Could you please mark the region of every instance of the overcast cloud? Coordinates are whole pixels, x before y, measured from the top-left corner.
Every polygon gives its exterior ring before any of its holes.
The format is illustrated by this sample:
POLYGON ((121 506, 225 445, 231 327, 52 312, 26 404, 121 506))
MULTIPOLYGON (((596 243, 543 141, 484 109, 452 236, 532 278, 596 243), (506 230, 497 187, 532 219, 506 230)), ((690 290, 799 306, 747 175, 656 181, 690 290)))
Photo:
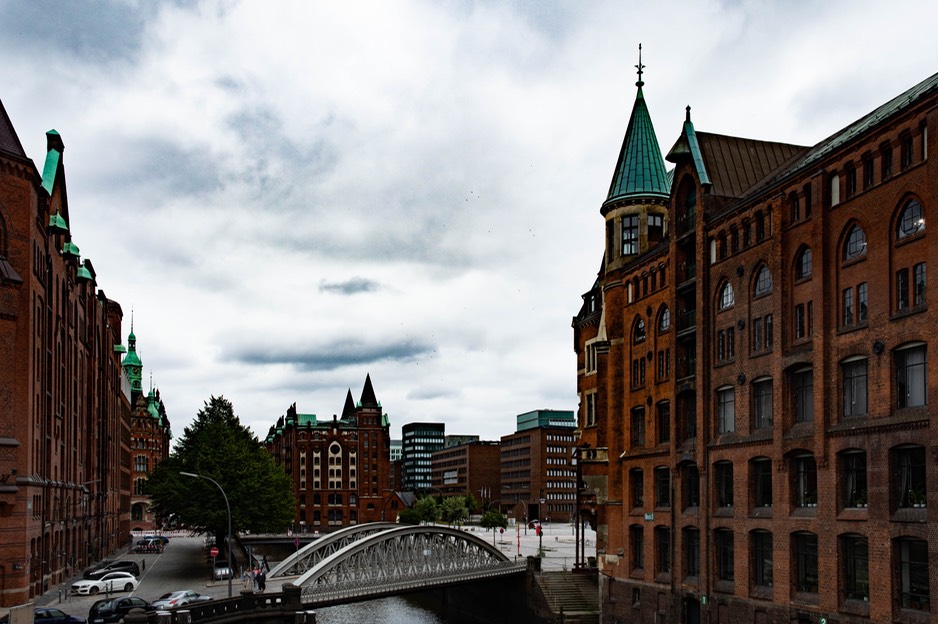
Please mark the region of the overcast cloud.
POLYGON ((771 1, 604 2, 452 1, 286 2, 98 0, 83 2, 5 0, 0 5, 0 97, 30 157, 42 167, 46 131, 55 128, 64 137, 71 233, 97 271, 99 288, 122 305, 128 334, 132 309, 144 373, 159 388, 177 437, 211 395, 230 398, 240 419, 262 438, 290 404, 324 419, 341 412, 348 388, 357 401, 368 372, 397 438, 408 421, 444 421, 448 433, 474 433, 491 440, 514 431, 516 415, 536 408, 577 409, 571 321, 600 266, 604 229, 600 212, 634 99, 638 43, 643 43, 645 94, 663 152, 676 140, 689 104, 697 130, 812 145, 938 70, 938 9, 931 2, 771 1))

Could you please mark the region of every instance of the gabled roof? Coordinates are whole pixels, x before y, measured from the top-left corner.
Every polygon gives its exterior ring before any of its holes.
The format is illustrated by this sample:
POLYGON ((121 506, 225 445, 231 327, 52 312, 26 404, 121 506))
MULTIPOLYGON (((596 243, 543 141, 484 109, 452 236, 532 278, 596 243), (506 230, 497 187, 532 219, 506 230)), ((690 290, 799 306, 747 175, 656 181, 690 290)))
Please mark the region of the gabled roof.
POLYGON ((703 160, 711 185, 710 195, 737 198, 743 196, 748 191, 788 162, 807 151, 809 147, 776 142, 747 139, 723 135, 698 132, 696 134, 703 160))
POLYGON ((26 159, 26 154, 12 124, 10 119, 3 106, 2 101, 0 101, 0 152, 6 152, 23 159, 26 159))
POLYGON ((636 98, 616 165, 605 204, 625 199, 657 197, 667 199, 670 191, 668 175, 646 103, 643 96, 640 63, 638 87, 636 98))

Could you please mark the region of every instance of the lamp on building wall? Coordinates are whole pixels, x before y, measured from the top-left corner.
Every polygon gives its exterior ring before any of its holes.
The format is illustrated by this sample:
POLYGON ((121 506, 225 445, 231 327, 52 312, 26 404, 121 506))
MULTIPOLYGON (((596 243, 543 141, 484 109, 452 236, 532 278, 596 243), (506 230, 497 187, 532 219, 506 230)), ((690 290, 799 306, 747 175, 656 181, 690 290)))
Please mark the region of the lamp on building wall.
POLYGON ((183 476, 192 477, 207 480, 214 484, 221 492, 225 502, 227 515, 228 527, 228 533, 226 539, 226 544, 228 567, 228 597, 232 598, 232 578, 234 570, 231 555, 231 547, 232 527, 230 506, 226 495, 222 487, 218 482, 211 478, 206 476, 188 472, 181 471, 179 474, 183 476))

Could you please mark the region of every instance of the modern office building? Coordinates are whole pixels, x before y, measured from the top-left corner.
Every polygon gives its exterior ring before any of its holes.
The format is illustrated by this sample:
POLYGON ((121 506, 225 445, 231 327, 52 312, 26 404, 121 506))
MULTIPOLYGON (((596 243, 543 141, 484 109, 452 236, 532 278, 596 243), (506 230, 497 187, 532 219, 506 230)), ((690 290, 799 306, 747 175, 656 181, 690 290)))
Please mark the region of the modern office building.
POLYGON ((938 434, 928 406, 937 374, 930 372, 938 306, 925 274, 938 245, 930 245, 926 226, 938 204, 938 152, 928 134, 938 125, 938 74, 929 78, 811 147, 699 132, 689 114, 663 160, 646 101, 640 71, 636 97, 606 201, 599 207, 605 233, 601 269, 573 320, 579 395, 579 514, 594 526, 604 621, 731 622, 929 622, 937 617, 930 596, 938 593, 934 505, 927 503, 938 479, 938 434))
POLYGON ((63 138, 54 130, 47 132, 47 149, 41 171, 26 154, 6 112, 0 103, 0 607, 23 604, 70 578, 72 574, 127 543, 130 518, 130 394, 120 366, 122 309, 96 286, 97 275, 89 259, 82 259, 69 227, 72 220, 66 189, 63 138))
POLYGON ((442 449, 445 443, 445 425, 441 423, 433 423, 420 422, 405 424, 402 428, 402 490, 420 493, 429 493, 432 486, 432 464, 431 457, 433 452, 442 449))
POLYGON ((575 470, 572 459, 577 437, 574 411, 537 410, 516 416, 517 432, 502 437, 500 446, 501 496, 499 508, 518 523, 538 519, 543 521, 568 522, 574 518, 576 485, 575 470))
POLYGON ((477 505, 473 513, 481 513, 486 504, 500 500, 500 443, 491 441, 479 441, 477 436, 469 436, 477 439, 455 445, 446 444, 443 449, 435 451, 431 454, 431 490, 444 496, 464 496, 469 493, 475 498, 477 505))
POLYGON ((398 510, 403 507, 400 500, 391 490, 391 478, 389 421, 377 399, 368 374, 359 401, 355 403, 349 389, 341 416, 321 420, 314 414, 298 413, 295 402, 269 431, 264 444, 275 460, 291 477, 297 504, 294 531, 330 531, 359 523, 396 520, 398 510))

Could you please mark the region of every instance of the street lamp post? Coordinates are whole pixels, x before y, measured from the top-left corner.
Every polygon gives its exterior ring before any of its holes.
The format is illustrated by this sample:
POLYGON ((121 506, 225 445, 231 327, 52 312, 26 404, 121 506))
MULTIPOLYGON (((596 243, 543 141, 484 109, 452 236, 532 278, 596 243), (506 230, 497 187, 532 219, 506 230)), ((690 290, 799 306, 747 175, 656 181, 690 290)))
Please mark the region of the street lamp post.
POLYGON ((232 598, 232 578, 234 571, 231 555, 231 540, 232 530, 230 506, 226 495, 222 487, 218 482, 211 478, 206 476, 188 472, 181 471, 179 474, 183 476, 198 478, 209 481, 215 485, 221 492, 225 502, 227 514, 228 528, 228 533, 226 537, 226 545, 228 565, 228 597, 232 598))

